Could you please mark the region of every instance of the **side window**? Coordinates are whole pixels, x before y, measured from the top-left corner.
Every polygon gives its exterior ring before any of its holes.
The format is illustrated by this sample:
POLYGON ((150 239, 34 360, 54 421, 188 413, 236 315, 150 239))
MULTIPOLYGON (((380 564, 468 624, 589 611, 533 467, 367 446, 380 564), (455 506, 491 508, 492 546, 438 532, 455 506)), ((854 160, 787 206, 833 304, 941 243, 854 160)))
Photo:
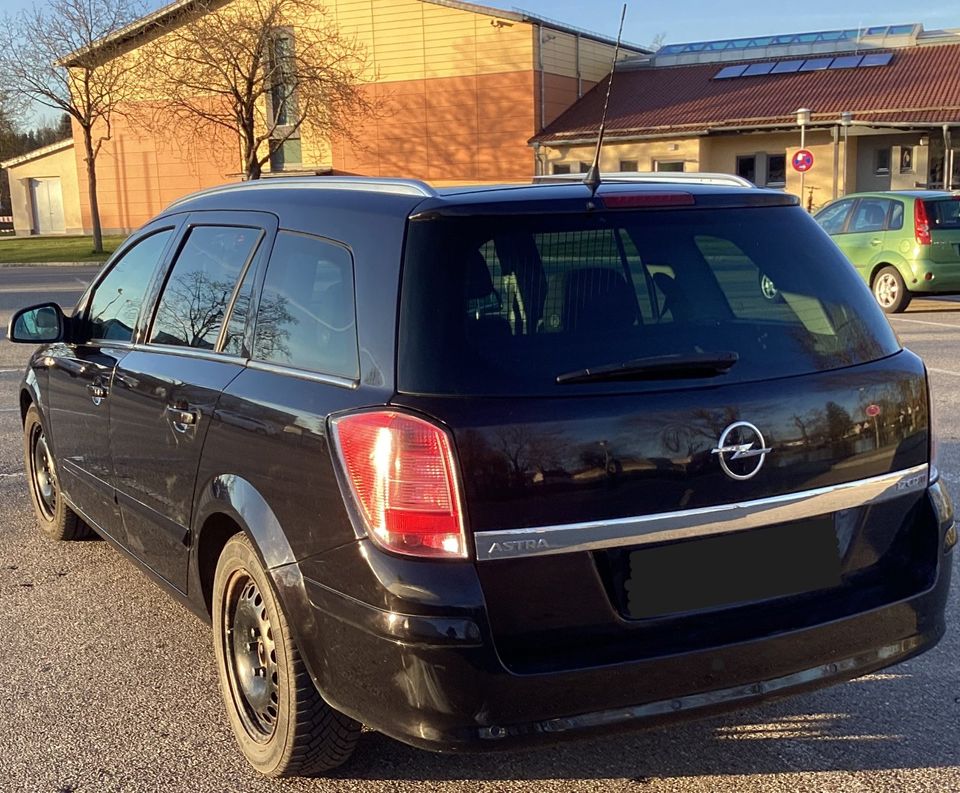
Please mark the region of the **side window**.
POLYGON ((243 268, 254 252, 262 234, 260 229, 240 227, 197 226, 191 229, 163 289, 150 337, 152 343, 182 346, 210 350, 215 348, 223 323, 225 313, 243 268))
POLYGON ((899 201, 893 201, 893 207, 888 226, 888 230, 899 230, 903 228, 904 212, 904 204, 899 201))
POLYGON ((263 286, 257 313, 253 357, 262 361, 353 379, 359 378, 359 359, 355 315, 353 264, 351 255, 346 248, 306 234, 282 231, 277 236, 263 286))
POLYGON ((816 220, 828 234, 837 234, 842 232, 848 215, 852 206, 853 201, 841 201, 826 208, 817 215, 816 220))
POLYGON ((153 273, 172 234, 173 229, 163 229, 134 244, 116 263, 96 288, 90 301, 87 315, 90 338, 119 341, 131 341, 134 327, 153 273))
POLYGON ((884 199, 861 199, 855 211, 848 230, 853 233, 862 232, 874 232, 883 230, 891 201, 884 199))

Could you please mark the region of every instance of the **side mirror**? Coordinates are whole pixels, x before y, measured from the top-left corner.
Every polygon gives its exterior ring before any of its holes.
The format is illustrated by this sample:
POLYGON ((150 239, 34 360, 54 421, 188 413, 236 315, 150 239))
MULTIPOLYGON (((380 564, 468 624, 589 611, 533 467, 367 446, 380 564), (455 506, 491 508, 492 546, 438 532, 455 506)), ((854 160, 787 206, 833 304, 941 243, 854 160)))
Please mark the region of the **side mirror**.
POLYGON ((39 344, 55 342, 63 340, 66 322, 61 308, 56 303, 45 303, 17 311, 10 320, 7 337, 12 342, 18 343, 39 344))

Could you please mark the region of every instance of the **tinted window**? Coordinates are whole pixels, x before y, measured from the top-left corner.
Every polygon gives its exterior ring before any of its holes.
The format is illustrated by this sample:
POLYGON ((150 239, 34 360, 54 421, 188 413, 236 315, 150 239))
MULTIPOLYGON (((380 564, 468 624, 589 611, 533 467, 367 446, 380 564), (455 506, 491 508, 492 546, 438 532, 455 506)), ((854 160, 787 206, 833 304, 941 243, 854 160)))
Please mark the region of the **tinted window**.
POLYGON ((799 207, 753 209, 705 209, 545 215, 447 217, 411 222, 403 269, 398 367, 399 388, 409 392, 447 394, 568 394, 577 390, 630 391, 665 387, 662 382, 630 382, 557 385, 560 374, 651 356, 734 351, 740 361, 722 378, 725 383, 789 376, 873 360, 898 350, 896 339, 859 276, 799 207), (772 300, 760 285, 768 278, 777 288, 772 300))
POLYGON ((888 212, 892 201, 885 199, 861 199, 856 207, 848 229, 850 233, 880 231, 884 229, 888 212))
POLYGON ((354 379, 359 377, 359 361, 356 329, 352 257, 345 248, 317 238, 290 232, 280 232, 273 250, 262 291, 257 314, 253 357, 268 362, 354 379))
POLYGON ((816 215, 816 220, 828 234, 837 234, 842 232, 850 210, 853 204, 853 201, 841 201, 827 207, 816 215))
POLYGON ((779 155, 770 155, 768 158, 768 167, 766 184, 769 186, 781 186, 785 185, 786 175, 786 156, 783 154, 779 155))
POLYGON ((243 267, 253 253, 261 235, 260 229, 230 227, 200 226, 192 229, 178 256, 162 293, 151 335, 151 342, 210 350, 215 348, 227 309, 243 267))
POLYGON ((126 252, 99 284, 93 294, 88 310, 89 334, 91 339, 105 339, 121 341, 130 341, 143 300, 155 269, 173 231, 168 229, 156 233, 138 242, 126 252))
POLYGON ((952 199, 932 201, 928 200, 924 202, 930 224, 931 230, 942 229, 960 229, 960 200, 952 199))

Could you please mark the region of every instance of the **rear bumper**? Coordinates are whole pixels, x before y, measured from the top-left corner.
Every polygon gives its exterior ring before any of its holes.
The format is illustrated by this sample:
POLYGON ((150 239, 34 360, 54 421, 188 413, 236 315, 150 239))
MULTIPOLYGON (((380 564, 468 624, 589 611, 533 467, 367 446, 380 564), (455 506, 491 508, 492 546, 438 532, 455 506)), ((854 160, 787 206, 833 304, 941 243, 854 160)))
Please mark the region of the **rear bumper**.
MULTIPOLYGON (((695 718, 844 681, 897 663, 933 647, 945 631, 944 613, 950 582, 953 552, 943 552, 931 587, 915 596, 837 620, 753 640, 599 666, 521 675, 508 669, 496 651, 479 589, 473 604, 469 586, 459 585, 448 609, 412 604, 409 613, 377 608, 318 582, 317 568, 310 561, 285 568, 289 595, 300 604, 293 611, 301 649, 325 698, 337 709, 402 742, 435 751, 489 751, 695 718)), ((379 578, 388 589, 415 593, 415 581, 379 578)), ((474 572, 469 566, 449 566, 446 571, 456 577, 474 572)), ((354 547, 361 556, 370 557, 362 542, 354 547)))

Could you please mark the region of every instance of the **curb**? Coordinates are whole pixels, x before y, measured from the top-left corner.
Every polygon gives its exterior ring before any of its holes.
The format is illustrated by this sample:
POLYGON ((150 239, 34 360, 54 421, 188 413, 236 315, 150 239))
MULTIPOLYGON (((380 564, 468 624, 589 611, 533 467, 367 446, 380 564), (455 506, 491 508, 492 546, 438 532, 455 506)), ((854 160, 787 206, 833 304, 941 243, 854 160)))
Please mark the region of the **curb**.
POLYGON ((0 268, 25 267, 36 267, 40 266, 47 267, 73 267, 102 266, 107 259, 100 261, 73 261, 51 262, 0 262, 0 268))

